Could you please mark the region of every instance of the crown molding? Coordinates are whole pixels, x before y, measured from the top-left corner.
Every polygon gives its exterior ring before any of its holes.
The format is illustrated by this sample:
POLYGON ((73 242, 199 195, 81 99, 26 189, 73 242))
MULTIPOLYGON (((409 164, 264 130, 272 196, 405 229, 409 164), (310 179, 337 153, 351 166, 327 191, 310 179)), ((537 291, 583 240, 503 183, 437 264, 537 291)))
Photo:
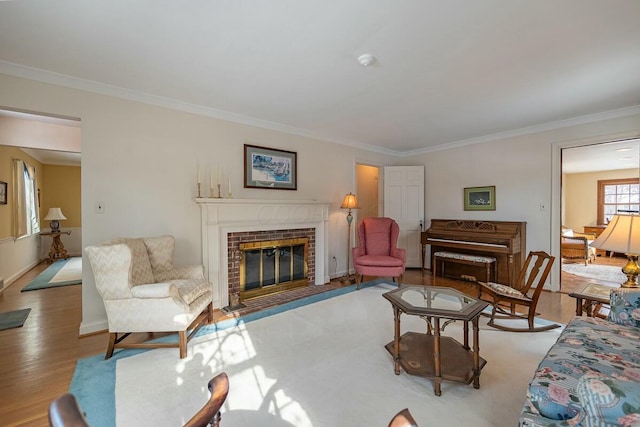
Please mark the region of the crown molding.
POLYGON ((440 144, 435 146, 403 152, 398 155, 401 157, 406 157, 415 155, 461 147, 515 137, 579 125, 596 122, 609 119, 628 116, 636 114, 640 114, 640 105, 581 116, 574 118, 551 122, 513 130, 463 140, 440 144))
POLYGON ((430 147, 407 151, 398 151, 343 138, 327 135, 313 131, 199 105, 116 86, 79 78, 59 73, 0 60, 0 73, 56 85, 148 104, 184 112, 196 114, 237 123, 300 136, 352 147, 382 154, 400 157, 405 157, 461 147, 567 127, 636 114, 640 113, 640 105, 634 106, 557 121, 493 134, 445 143, 430 147))
POLYGON ((312 131, 252 117, 185 102, 169 98, 85 79, 0 60, 0 73, 36 81, 119 98, 143 103, 180 111, 224 120, 232 122, 325 141, 384 154, 398 155, 399 152, 343 138, 335 137, 312 131))

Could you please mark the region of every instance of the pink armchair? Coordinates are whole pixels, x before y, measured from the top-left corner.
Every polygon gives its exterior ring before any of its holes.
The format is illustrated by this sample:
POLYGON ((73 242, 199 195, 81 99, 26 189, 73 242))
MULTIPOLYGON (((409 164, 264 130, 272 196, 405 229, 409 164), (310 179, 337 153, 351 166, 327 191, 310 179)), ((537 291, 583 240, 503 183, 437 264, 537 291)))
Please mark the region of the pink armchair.
POLYGON ((381 217, 368 217, 359 222, 357 229, 361 245, 352 249, 353 260, 356 273, 356 279, 357 289, 360 289, 360 284, 363 276, 375 276, 392 277, 400 286, 405 269, 406 257, 406 250, 396 247, 399 231, 399 226, 393 219, 381 217))

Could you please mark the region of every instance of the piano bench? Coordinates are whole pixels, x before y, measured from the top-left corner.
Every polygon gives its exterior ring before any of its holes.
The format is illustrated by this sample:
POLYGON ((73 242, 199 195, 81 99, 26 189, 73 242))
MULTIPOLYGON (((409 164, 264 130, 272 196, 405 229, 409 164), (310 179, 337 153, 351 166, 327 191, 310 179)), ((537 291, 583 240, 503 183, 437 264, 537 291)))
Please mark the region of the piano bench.
POLYGON ((433 257, 434 263, 432 267, 433 273, 433 278, 435 279, 437 272, 437 266, 439 261, 441 264, 441 274, 443 278, 445 275, 445 262, 477 266, 479 267, 483 267, 486 273, 485 281, 488 282, 492 280, 491 275, 492 266, 494 271, 493 280, 495 280, 497 276, 497 265, 496 258, 477 255, 456 253, 452 252, 439 251, 434 253, 433 257))

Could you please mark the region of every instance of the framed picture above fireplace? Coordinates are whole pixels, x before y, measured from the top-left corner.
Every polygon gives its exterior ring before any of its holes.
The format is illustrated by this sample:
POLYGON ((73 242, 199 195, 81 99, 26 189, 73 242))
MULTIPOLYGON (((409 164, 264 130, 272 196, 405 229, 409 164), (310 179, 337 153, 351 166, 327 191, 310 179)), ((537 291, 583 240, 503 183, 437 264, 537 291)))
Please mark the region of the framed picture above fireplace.
POLYGON ((289 190, 297 190, 297 153, 290 151, 269 148, 244 144, 244 188, 251 188, 276 189, 289 190))

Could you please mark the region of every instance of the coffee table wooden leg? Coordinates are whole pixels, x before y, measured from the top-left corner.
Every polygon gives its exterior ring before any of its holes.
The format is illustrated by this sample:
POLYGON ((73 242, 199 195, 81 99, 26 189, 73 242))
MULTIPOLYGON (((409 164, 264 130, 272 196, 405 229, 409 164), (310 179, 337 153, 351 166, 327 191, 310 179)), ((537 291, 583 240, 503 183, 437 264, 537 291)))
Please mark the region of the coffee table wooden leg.
POLYGON ((469 333, 469 327, 468 322, 464 321, 463 324, 464 343, 463 347, 465 350, 469 350, 470 349, 469 345, 469 341, 468 337, 469 333))
POLYGON ((480 388, 479 376, 480 378, 480 367, 479 344, 479 316, 473 319, 473 363, 474 379, 473 383, 475 390, 480 388))
POLYGON ((442 380, 441 373, 441 363, 440 356, 441 352, 440 343, 440 319, 437 317, 435 317, 433 331, 434 329, 434 338, 433 342, 434 350, 434 391, 435 395, 440 396, 441 394, 441 384, 442 380))
POLYGON ((578 297, 576 297, 576 314, 577 316, 581 316, 582 315, 583 303, 582 298, 578 297))
POLYGON ((394 309, 394 373, 399 376, 400 373, 400 317, 401 313, 399 309, 394 306, 393 311, 394 309))

